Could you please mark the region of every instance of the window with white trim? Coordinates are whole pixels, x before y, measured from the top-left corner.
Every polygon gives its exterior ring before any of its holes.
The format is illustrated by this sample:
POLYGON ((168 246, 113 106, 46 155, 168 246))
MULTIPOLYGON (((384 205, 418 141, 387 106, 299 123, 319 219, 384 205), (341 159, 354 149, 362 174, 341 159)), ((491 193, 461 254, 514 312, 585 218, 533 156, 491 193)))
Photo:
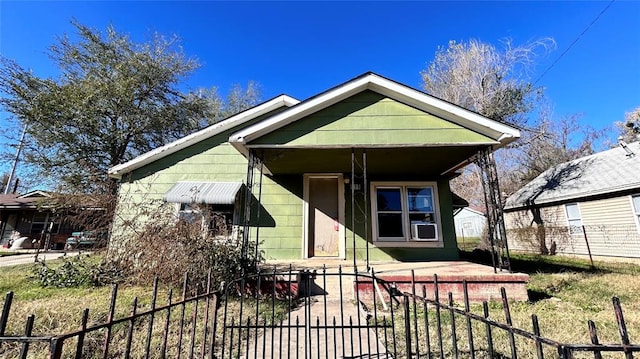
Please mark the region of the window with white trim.
POLYGON ((640 195, 635 195, 631 196, 633 211, 636 222, 638 229, 639 232, 640 230, 640 195))
POLYGON ((371 190, 372 194, 373 228, 374 240, 378 242, 405 242, 440 241, 440 227, 438 210, 437 187, 434 182, 373 182, 371 190))
POLYGON ((570 234, 582 234, 582 225, 583 225, 579 208, 577 203, 572 203, 567 205, 566 203, 565 208, 567 219, 570 234))

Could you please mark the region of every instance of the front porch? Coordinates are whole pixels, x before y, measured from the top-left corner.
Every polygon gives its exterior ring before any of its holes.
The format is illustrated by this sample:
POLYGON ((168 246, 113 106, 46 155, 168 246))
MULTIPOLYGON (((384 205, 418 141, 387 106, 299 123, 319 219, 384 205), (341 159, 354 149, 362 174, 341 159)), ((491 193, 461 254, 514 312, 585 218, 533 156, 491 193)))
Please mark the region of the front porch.
POLYGON ((372 263, 382 260, 410 261, 454 261, 459 260, 453 218, 456 196, 450 191, 449 180, 457 175, 457 170, 476 161, 483 172, 483 185, 488 206, 490 242, 494 257, 494 271, 509 269, 508 254, 504 240, 497 174, 492 169, 491 152, 516 140, 520 133, 515 129, 437 99, 418 91, 373 74, 366 74, 230 135, 228 143, 247 158, 246 190, 242 224, 243 250, 247 251, 250 242, 269 259, 351 259, 355 267, 369 269, 372 263), (257 219, 265 216, 274 219, 266 226, 257 219))
MULTIPOLYGON (((493 267, 465 261, 437 261, 415 262, 383 261, 369 261, 370 272, 366 272, 367 265, 366 261, 357 261, 355 268, 352 260, 323 259, 311 259, 292 261, 267 261, 264 265, 265 270, 288 270, 290 265, 293 271, 307 271, 319 273, 333 273, 339 271, 346 274, 371 273, 375 275, 376 281, 369 279, 369 276, 351 276, 358 279, 352 283, 342 283, 342 286, 352 286, 358 289, 358 298, 370 300, 374 294, 388 299, 386 292, 392 284, 402 292, 412 292, 413 282, 418 290, 425 286, 427 297, 433 299, 435 293, 434 278, 437 278, 437 286, 440 300, 445 301, 450 291, 454 301, 460 303, 464 302, 464 283, 466 282, 469 300, 475 302, 501 299, 501 288, 504 288, 509 299, 520 301, 529 300, 526 286, 530 275, 522 273, 495 272, 493 267)), ((326 277, 326 283, 314 283, 330 297, 332 293, 340 293, 340 284, 337 277, 326 277)), ((355 301, 356 295, 354 291, 353 296, 355 301)))

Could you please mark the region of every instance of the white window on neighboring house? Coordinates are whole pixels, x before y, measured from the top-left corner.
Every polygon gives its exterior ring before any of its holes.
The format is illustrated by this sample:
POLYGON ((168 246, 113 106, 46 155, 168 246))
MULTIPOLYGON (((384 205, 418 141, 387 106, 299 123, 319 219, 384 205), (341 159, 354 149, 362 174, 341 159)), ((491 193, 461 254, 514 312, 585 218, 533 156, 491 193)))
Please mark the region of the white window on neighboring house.
POLYGON ((633 195, 635 196, 631 196, 633 211, 637 227, 639 232, 640 232, 640 195, 633 195))
POLYGON ((568 225, 570 234, 574 234, 574 235, 582 233, 582 227, 583 225, 580 212, 579 207, 577 203, 572 203, 570 204, 566 204, 565 207, 568 225))
POLYGON ((433 182, 373 182, 371 190, 372 194, 373 229, 374 241, 384 244, 384 242, 436 242, 441 241, 437 194, 437 185, 433 182))

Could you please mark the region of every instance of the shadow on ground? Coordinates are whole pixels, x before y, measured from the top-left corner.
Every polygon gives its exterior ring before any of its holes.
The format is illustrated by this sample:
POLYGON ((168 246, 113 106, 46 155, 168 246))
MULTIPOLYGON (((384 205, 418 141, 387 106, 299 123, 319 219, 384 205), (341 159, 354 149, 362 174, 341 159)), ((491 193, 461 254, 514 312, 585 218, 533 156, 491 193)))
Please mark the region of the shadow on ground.
MULTIPOLYGON (((514 272, 530 274, 541 273, 552 273, 573 272, 582 273, 603 274, 617 272, 611 269, 596 265, 592 267, 589 263, 582 260, 577 260, 569 258, 561 258, 554 256, 530 255, 512 255, 510 259, 511 269, 514 272)), ((461 259, 479 264, 492 265, 491 255, 489 251, 476 248, 471 251, 460 251, 460 255, 461 259)))

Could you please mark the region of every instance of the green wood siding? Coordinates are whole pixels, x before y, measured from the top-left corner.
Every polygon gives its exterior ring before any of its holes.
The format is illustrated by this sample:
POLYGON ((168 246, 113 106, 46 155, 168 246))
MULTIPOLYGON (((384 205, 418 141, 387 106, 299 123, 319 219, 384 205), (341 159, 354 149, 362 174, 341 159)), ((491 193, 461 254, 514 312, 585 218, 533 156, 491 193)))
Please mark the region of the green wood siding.
MULTIPOLYGON (((323 144, 329 146, 347 144, 382 145, 431 144, 451 144, 455 142, 484 143, 493 141, 476 133, 374 93, 367 91, 274 132, 260 139, 260 143, 295 145, 323 144)), ((131 228, 142 226, 147 219, 143 210, 162 206, 162 196, 178 181, 246 181, 247 160, 227 142, 231 133, 240 129, 235 128, 193 145, 138 169, 122 178, 112 240, 116 242, 131 238, 131 228)), ((437 177, 438 173, 447 168, 448 162, 437 166, 434 158, 468 157, 466 151, 475 151, 473 146, 432 149, 435 153, 425 153, 415 150, 398 148, 389 153, 370 150, 370 174, 379 176, 369 180, 416 181, 438 181, 444 248, 378 248, 370 245, 370 260, 449 260, 458 258, 451 206, 451 196, 447 179, 437 177), (397 160, 400 152, 407 159, 406 163, 397 160), (413 157, 432 160, 416 162, 413 157), (446 149, 448 156, 439 156, 446 149), (391 161, 397 167, 389 167, 391 161)), ((259 235, 260 247, 267 259, 301 259, 303 252, 303 172, 313 172, 311 157, 304 154, 300 156, 300 168, 272 176, 262 176, 261 213, 259 235)), ((363 260, 366 255, 364 233, 371 230, 370 223, 365 225, 362 218, 358 218, 356 228, 351 228, 350 189, 345 187, 345 235, 347 258, 353 258, 354 253, 352 233, 356 232, 356 257, 363 260)), ((324 157, 332 167, 320 172, 346 173, 350 172, 350 151, 322 150, 339 152, 324 157), (344 161, 336 161, 335 154, 344 155, 344 161), (345 167, 338 169, 339 163, 345 167)), ((281 154, 283 161, 291 161, 288 152, 281 154)), ((176 211, 177 204, 168 204, 167 210, 176 211)), ((251 228, 251 238, 255 239, 255 228, 251 228)), ((367 207, 368 215, 371 220, 370 208, 367 207)))
MULTIPOLYGON (((227 143, 222 143, 206 151, 190 156, 170 165, 161 162, 154 164, 154 171, 144 168, 145 176, 135 172, 136 180, 125 181, 121 184, 118 214, 114 228, 115 241, 123 241, 130 232, 126 229, 132 225, 141 226, 147 219, 143 213, 147 209, 154 209, 163 203, 162 197, 176 181, 229 181, 246 182, 247 160, 227 143), (124 223, 133 220, 131 224, 124 223)), ((280 184, 267 176, 263 176, 260 222, 261 226, 259 233, 261 243, 260 247, 268 259, 279 258, 300 258, 302 237, 302 178, 292 183, 291 178, 280 178, 280 184), (284 251, 288 253, 297 253, 293 256, 283 256, 284 251)), ((169 204, 168 210, 176 210, 176 205, 169 204)))
MULTIPOLYGON (((247 160, 227 142, 231 133, 237 131, 237 127, 200 142, 136 170, 122 178, 112 236, 112 243, 120 243, 130 238, 135 228, 140 229, 148 219, 146 214, 164 205, 169 212, 177 210, 177 204, 164 204, 162 197, 177 181, 221 181, 246 182, 247 160)), ((302 241, 302 177, 298 175, 294 178, 283 176, 273 179, 263 175, 262 194, 262 211, 260 221, 262 226, 259 233, 261 242, 260 249, 264 250, 266 258, 300 258, 302 241)), ((248 126, 261 119, 256 119, 243 126, 248 126)))
POLYGON ((383 145, 431 145, 461 143, 467 144, 478 143, 492 143, 496 141, 468 129, 383 96, 372 91, 366 91, 352 97, 295 122, 253 141, 249 145, 321 146, 360 145, 378 146, 383 145))

